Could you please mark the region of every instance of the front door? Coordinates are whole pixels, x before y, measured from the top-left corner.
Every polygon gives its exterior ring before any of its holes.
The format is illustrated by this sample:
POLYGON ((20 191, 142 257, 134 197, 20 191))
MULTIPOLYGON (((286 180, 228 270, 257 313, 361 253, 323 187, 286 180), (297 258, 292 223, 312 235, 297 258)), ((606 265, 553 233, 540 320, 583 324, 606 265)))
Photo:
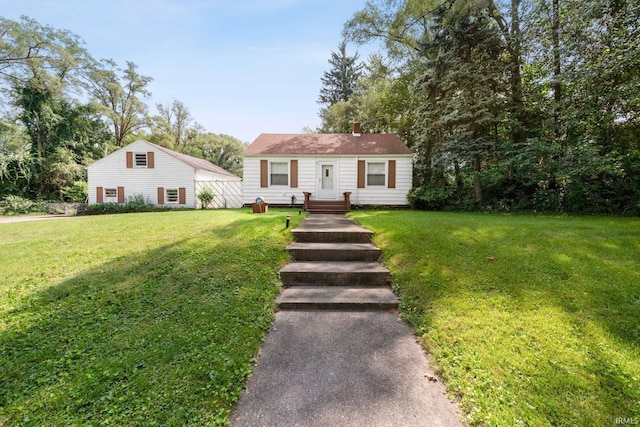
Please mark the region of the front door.
POLYGON ((319 162, 317 168, 317 187, 316 189, 317 199, 322 200, 337 200, 336 162, 319 162))

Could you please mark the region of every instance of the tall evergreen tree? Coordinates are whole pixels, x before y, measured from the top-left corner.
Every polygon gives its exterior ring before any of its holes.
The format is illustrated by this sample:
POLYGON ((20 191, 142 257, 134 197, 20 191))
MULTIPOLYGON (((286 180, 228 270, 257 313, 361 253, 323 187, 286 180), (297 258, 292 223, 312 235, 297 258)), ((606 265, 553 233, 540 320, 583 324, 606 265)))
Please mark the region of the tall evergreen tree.
POLYGON ((347 102, 353 93, 355 89, 358 78, 361 77, 363 65, 357 62, 359 58, 357 52, 354 56, 349 56, 346 51, 346 42, 342 41, 339 46, 338 52, 332 52, 331 57, 328 61, 331 65, 331 69, 325 72, 321 78, 322 83, 318 103, 323 104, 333 105, 339 102, 347 102))
MULTIPOLYGON (((419 115, 425 129, 430 127, 430 140, 426 137, 426 142, 438 147, 439 159, 451 165, 459 176, 459 166, 464 165, 471 169, 468 173, 472 178, 474 194, 478 204, 482 205, 483 197, 480 176, 483 166, 494 153, 497 140, 495 127, 505 107, 502 101, 506 88, 504 78, 506 65, 500 60, 504 49, 498 31, 488 18, 486 11, 479 3, 472 4, 467 9, 455 9, 453 0, 441 4, 434 12, 435 27, 432 39, 425 43, 424 78, 416 87, 425 100, 419 108, 419 115)), ((458 176, 458 184, 462 181, 458 176)))

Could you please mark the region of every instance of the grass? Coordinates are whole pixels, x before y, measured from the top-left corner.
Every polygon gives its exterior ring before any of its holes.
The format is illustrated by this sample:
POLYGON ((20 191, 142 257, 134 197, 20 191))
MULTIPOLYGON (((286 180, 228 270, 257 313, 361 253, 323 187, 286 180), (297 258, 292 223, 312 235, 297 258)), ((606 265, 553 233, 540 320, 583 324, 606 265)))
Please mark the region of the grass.
MULTIPOLYGON (((2 262, 0 281, 0 425, 12 426, 69 425, 224 425, 250 371, 261 342, 272 321, 276 295, 281 290, 277 270, 288 260, 284 247, 291 237, 285 227, 285 210, 271 210, 267 215, 253 215, 247 210, 222 210, 129 214, 0 225, 2 262)), ((292 228, 302 218, 292 214, 292 228)))
POLYGON ((376 243, 383 248, 384 263, 392 272, 395 285, 402 298, 402 314, 417 330, 453 397, 458 400, 470 425, 525 426, 616 425, 625 420, 637 424, 640 414, 640 220, 616 218, 435 213, 401 211, 365 211, 352 213, 352 217, 375 232, 376 243))

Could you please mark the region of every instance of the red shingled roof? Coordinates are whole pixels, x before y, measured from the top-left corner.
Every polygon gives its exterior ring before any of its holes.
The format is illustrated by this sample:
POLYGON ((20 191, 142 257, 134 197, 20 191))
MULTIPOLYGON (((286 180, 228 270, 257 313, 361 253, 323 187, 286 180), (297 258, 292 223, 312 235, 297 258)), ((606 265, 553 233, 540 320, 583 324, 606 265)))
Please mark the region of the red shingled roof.
POLYGON ((396 134, 363 134, 358 137, 346 134, 262 134, 250 145, 244 151, 244 155, 412 155, 411 151, 396 134))

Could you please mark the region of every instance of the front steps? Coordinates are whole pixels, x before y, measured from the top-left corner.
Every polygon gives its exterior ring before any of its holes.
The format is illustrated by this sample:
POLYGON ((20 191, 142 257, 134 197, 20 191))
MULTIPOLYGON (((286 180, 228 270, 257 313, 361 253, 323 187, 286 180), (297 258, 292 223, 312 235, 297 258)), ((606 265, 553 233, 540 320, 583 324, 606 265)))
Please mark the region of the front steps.
POLYGON ((313 214, 344 214, 350 210, 350 206, 347 206, 344 201, 309 201, 306 205, 306 209, 308 213, 313 214))
POLYGON ((394 309, 398 307, 399 301, 390 287, 391 280, 389 271, 378 262, 380 250, 371 243, 372 233, 345 216, 311 214, 292 232, 295 242, 287 247, 295 262, 285 265, 280 271, 281 279, 285 288, 277 300, 280 309, 353 310, 394 309))

